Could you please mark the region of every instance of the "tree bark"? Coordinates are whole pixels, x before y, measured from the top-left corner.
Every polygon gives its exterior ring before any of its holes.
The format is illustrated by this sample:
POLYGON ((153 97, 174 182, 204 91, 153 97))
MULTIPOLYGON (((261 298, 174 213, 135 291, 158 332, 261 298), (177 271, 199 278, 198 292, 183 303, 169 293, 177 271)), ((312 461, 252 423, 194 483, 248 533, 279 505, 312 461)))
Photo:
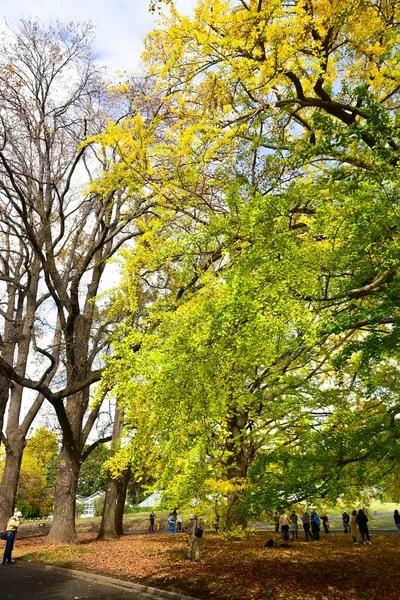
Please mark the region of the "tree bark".
POLYGON ((116 528, 116 508, 118 493, 118 480, 111 477, 109 472, 108 477, 107 486, 102 518, 99 533, 97 539, 100 540, 114 539, 118 537, 118 534, 116 528))
POLYGON ((115 526, 117 535, 123 535, 123 519, 125 504, 127 493, 129 480, 131 475, 131 468, 129 467, 124 473, 118 483, 118 493, 116 506, 115 517, 115 526))
POLYGON ((8 439, 6 447, 6 458, 2 480, 0 501, 0 529, 4 530, 8 520, 13 514, 21 464, 24 445, 24 439, 21 440, 17 432, 13 439, 8 439))
MULTIPOLYGON (((118 480, 112 477, 109 470, 104 505, 102 519, 98 536, 98 540, 111 539, 118 537, 116 522, 116 511, 118 495, 118 480)), ((123 414, 116 405, 112 437, 112 447, 110 455, 115 454, 116 447, 118 446, 123 427, 123 414)))
POLYGON ((49 533, 44 542, 46 545, 53 544, 74 544, 77 540, 76 536, 75 519, 76 493, 79 470, 79 457, 70 448, 63 446, 61 453, 55 496, 53 519, 53 523, 49 533))
MULTIPOLYGON (((248 468, 253 450, 251 443, 246 447, 245 439, 242 437, 246 435, 245 429, 248 422, 248 415, 247 411, 241 411, 237 414, 233 414, 227 423, 230 434, 227 439, 226 444, 229 457, 227 465, 227 479, 234 484, 241 484, 246 480, 248 468)), ((236 490, 228 493, 228 506, 226 524, 226 528, 229 530, 236 526, 246 527, 247 521, 245 514, 240 511, 241 496, 241 492, 236 490)))

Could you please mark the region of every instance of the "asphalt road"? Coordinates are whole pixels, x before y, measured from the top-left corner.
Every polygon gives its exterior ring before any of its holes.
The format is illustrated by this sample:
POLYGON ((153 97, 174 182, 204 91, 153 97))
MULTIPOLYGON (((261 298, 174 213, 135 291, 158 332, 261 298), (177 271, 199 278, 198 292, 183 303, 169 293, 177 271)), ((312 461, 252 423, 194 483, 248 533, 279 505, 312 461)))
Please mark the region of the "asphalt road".
POLYGON ((0 565, 0 600, 82 600, 86 599, 97 600, 155 600, 157 595, 133 591, 95 581, 77 577, 65 572, 37 567, 16 562, 16 564, 4 566, 0 565))

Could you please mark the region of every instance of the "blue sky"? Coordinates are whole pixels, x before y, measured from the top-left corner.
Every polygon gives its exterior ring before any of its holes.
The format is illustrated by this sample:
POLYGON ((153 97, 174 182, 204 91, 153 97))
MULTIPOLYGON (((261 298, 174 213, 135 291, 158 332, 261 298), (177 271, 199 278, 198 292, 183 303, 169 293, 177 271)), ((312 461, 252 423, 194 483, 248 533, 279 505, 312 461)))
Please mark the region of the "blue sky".
MULTIPOLYGON (((21 18, 38 17, 43 21, 54 20, 58 19, 65 22, 85 22, 90 21, 96 26, 96 36, 95 51, 101 58, 102 63, 109 66, 113 71, 121 70, 135 71, 138 67, 143 38, 155 25, 156 16, 148 13, 148 0, 93 0, 0 0, 0 19, 3 24, 5 20, 10 23, 16 22, 21 18)), ((176 6, 181 12, 190 13, 191 7, 195 4, 195 0, 176 0, 176 6)))

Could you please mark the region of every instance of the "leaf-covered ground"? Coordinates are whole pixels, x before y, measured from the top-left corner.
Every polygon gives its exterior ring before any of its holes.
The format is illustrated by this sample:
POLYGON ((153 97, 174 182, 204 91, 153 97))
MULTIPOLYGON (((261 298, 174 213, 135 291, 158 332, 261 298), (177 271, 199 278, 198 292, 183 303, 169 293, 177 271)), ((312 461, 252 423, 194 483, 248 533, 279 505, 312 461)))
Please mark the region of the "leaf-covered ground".
POLYGON ((398 581, 398 567, 400 559, 400 537, 395 534, 372 535, 372 546, 353 546, 350 536, 342 534, 325 536, 318 542, 296 541, 291 548, 265 548, 264 543, 272 534, 259 533, 246 540, 223 541, 217 534, 207 532, 201 543, 201 561, 197 564, 185 559, 187 536, 183 534, 128 535, 116 541, 95 542, 95 536, 87 534, 79 536, 81 544, 74 546, 43 547, 40 539, 17 539, 14 554, 16 558, 88 571, 178 592, 201 599, 239 600, 400 600, 400 585, 398 581))

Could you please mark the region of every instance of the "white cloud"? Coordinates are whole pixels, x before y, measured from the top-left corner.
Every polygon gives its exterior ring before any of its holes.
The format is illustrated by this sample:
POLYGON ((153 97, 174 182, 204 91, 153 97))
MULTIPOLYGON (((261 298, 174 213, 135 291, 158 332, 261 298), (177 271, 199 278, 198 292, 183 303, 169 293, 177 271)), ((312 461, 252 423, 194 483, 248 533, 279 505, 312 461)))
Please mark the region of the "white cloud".
MULTIPOLYGON (((155 25, 158 16, 148 13, 148 0, 115 0, 111 2, 104 0, 2 0, 0 4, 0 20, 5 20, 10 23, 17 22, 20 18, 39 17, 43 22, 58 19, 63 22, 84 22, 91 21, 96 27, 95 51, 103 64, 107 65, 114 71, 134 71, 138 68, 143 38, 155 25)), ((176 6, 183 12, 190 12, 196 0, 176 0, 176 6)))

